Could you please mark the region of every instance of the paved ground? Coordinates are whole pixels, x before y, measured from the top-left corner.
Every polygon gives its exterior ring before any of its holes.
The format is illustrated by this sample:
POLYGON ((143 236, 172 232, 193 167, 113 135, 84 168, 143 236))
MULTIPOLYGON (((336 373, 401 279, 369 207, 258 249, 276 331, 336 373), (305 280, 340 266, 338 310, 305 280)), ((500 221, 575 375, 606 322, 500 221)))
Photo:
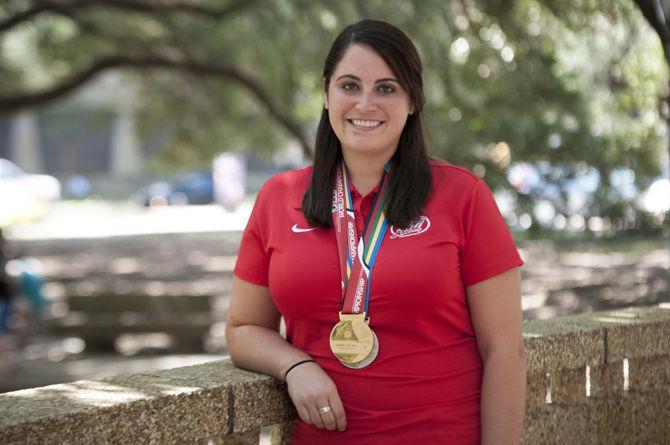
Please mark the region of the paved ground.
POLYGON ((55 203, 45 219, 12 227, 7 230, 9 236, 19 240, 90 238, 169 233, 190 233, 220 231, 236 231, 244 229, 254 202, 247 200, 234 211, 227 211, 217 205, 191 206, 179 206, 144 208, 128 202, 111 203, 104 201, 88 200, 90 201, 66 201, 55 203))

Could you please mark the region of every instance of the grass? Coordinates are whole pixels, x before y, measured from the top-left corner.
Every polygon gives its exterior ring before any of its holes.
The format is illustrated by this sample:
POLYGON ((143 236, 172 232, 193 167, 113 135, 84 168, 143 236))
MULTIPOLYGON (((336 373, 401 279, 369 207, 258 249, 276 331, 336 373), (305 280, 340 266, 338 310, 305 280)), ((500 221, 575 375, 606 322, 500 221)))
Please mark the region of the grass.
POLYGON ((532 243, 535 241, 550 241, 558 252, 575 251, 585 251, 603 253, 613 252, 632 253, 638 253, 660 249, 670 249, 670 237, 666 236, 659 232, 655 233, 629 232, 622 232, 616 235, 602 236, 598 237, 588 233, 572 234, 557 233, 555 234, 544 234, 544 237, 537 237, 519 236, 515 233, 514 238, 521 247, 526 243, 532 243))

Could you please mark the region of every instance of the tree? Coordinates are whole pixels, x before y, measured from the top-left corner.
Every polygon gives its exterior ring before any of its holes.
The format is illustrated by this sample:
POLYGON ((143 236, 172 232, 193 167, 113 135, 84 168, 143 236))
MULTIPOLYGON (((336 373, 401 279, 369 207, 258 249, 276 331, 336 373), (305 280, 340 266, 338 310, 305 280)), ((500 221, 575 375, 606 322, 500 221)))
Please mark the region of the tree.
POLYGON ((510 190, 522 212, 531 213, 537 200, 550 201, 558 213, 622 217, 634 209, 633 202, 607 183, 612 171, 634 171, 637 188, 643 188, 656 173, 664 144, 656 99, 665 88, 666 69, 659 63, 661 51, 634 5, 626 0, 584 2, 576 0, 487 0, 390 0, 348 1, 268 0, 263 2, 174 0, 36 0, 28 7, 18 0, 0 5, 0 38, 5 43, 21 39, 34 54, 32 63, 18 64, 5 52, 0 56, 0 110, 62 98, 103 70, 123 68, 126 76, 140 85, 140 115, 145 132, 163 126, 171 129, 171 143, 161 157, 175 165, 187 165, 224 149, 246 149, 270 152, 296 139, 308 154, 322 104, 320 70, 328 45, 343 26, 364 17, 387 19, 405 30, 417 44, 424 62, 431 152, 475 171, 495 187, 508 187, 509 168, 523 162, 535 167, 544 180, 532 190, 510 190), (600 173, 597 188, 579 209, 570 202, 568 189, 595 170, 600 173), (31 74, 41 70, 39 85, 31 74))
MULTIPOLYGON (((643 15, 650 25, 656 32, 661 42, 665 59, 667 65, 670 66, 670 22, 668 18, 670 15, 670 1, 666 0, 634 0, 643 15)), ((670 96, 666 90, 666 95, 663 99, 664 104, 662 110, 669 128, 670 126, 670 96)), ((668 146, 668 153, 670 157, 670 140, 668 146)))
MULTIPOLYGON (((185 43, 174 45, 174 41, 184 36, 178 32, 168 38, 152 39, 144 26, 149 26, 149 30, 170 26, 180 19, 179 15, 190 15, 184 28, 189 29, 189 22, 198 19, 218 21, 232 16, 254 4, 249 0, 233 2, 222 8, 216 9, 182 1, 98 0, 50 0, 34 2, 29 8, 16 11, 16 6, 8 5, 5 19, 0 21, 0 31, 7 31, 27 23, 35 25, 31 36, 40 47, 40 60, 47 69, 55 63, 67 63, 70 72, 49 86, 13 95, 10 82, 6 83, 5 95, 0 98, 0 110, 6 113, 51 102, 68 94, 80 87, 103 71, 118 68, 129 68, 138 71, 149 69, 165 69, 188 72, 193 75, 215 77, 239 85, 263 104, 274 120, 302 145, 306 154, 310 155, 310 145, 298 123, 277 103, 269 92, 252 76, 239 67, 213 61, 204 54, 188 50, 185 43), (107 14, 123 14, 115 20, 108 21, 107 14), (46 24, 36 23, 49 13, 55 15, 46 19, 46 24), (83 54, 75 54, 71 49, 84 50, 83 54)), ((3 74, 20 83, 20 77, 9 63, 2 63, 3 74)))

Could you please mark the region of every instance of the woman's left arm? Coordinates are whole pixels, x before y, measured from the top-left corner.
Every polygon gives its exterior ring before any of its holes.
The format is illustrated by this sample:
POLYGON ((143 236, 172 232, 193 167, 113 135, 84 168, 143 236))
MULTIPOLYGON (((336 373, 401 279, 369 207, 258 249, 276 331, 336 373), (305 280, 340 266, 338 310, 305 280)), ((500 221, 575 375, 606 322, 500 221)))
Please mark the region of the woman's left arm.
POLYGON ((526 379, 525 357, 522 336, 522 327, 520 275, 517 267, 466 288, 471 317, 484 369, 481 397, 481 445, 519 444, 521 437, 525 407, 526 379))

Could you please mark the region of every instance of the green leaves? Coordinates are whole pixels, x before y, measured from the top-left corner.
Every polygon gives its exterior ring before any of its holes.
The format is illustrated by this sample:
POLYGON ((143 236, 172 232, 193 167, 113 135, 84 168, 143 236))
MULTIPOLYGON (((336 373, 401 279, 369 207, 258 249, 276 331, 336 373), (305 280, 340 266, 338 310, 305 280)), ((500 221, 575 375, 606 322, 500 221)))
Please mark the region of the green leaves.
MULTIPOLYGON (((104 56, 115 55, 175 54, 198 63, 232 67, 249 76, 266 95, 266 101, 246 85, 228 77, 168 68, 137 71, 131 80, 141 85, 136 112, 145 135, 163 129, 165 149, 155 152, 161 166, 185 167, 202 163, 221 150, 251 150, 271 155, 299 135, 309 146, 322 108, 321 68, 331 42, 343 26, 367 16, 387 20, 402 28, 415 42, 424 60, 427 123, 431 152, 483 174, 491 185, 507 186, 507 169, 516 162, 547 163, 567 166, 560 171, 574 171, 580 163, 597 168, 604 175, 620 166, 634 168, 639 184, 658 174, 660 155, 664 149, 664 124, 657 111, 660 97, 665 96, 667 72, 658 38, 631 1, 623 0, 535 0, 497 1, 391 0, 345 1, 269 0, 261 2, 174 1, 160 6, 147 0, 116 2, 62 0, 71 7, 47 10, 12 25, 1 34, 2 50, 0 57, 0 95, 32 92, 60 82, 104 56), (20 59, 7 49, 22 47, 20 59), (500 157, 500 143, 508 147, 507 155, 500 157)), ((29 10, 21 1, 0 4, 0 24, 29 10)), ((127 74, 140 68, 125 67, 127 74)), ((562 182, 561 176, 546 181, 562 182)))

